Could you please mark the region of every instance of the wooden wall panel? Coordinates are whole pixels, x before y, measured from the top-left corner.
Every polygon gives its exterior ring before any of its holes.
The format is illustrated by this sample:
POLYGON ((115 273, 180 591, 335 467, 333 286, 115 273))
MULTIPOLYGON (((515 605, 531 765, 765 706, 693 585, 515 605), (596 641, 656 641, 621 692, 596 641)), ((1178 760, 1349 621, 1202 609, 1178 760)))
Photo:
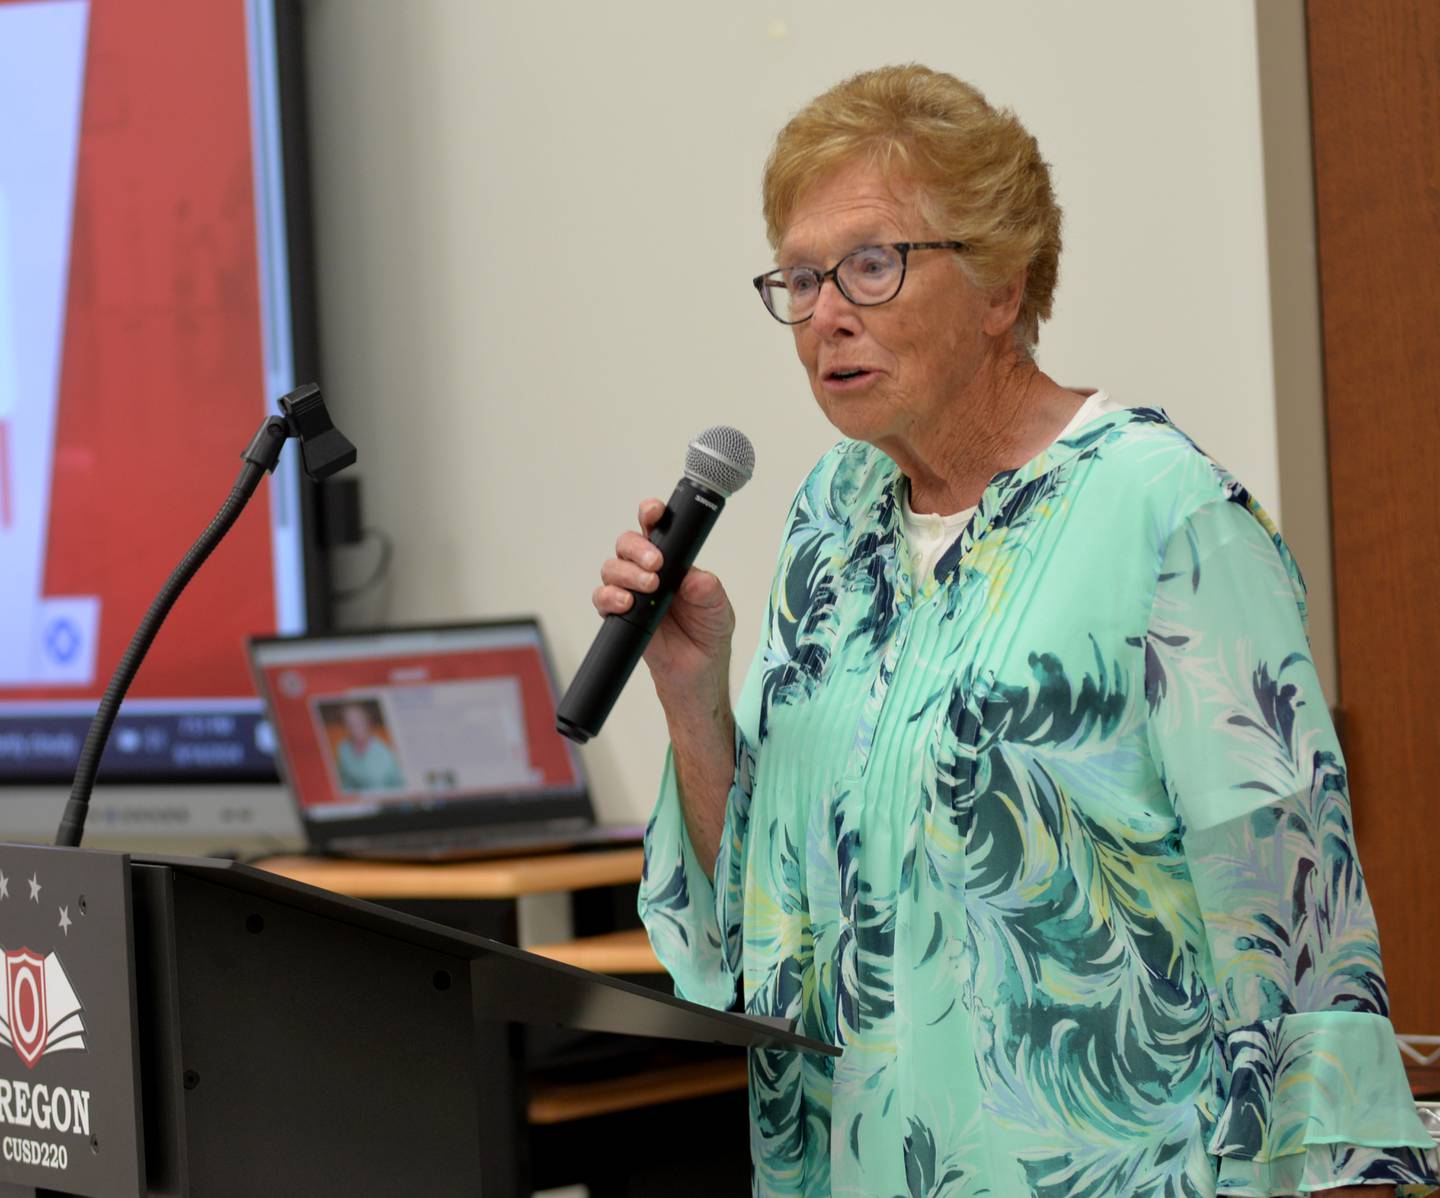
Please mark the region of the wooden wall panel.
POLYGON ((1378 914, 1397 1030, 1440 1033, 1440 506, 1436 499, 1440 459, 1440 3, 1430 0, 1308 0, 1307 11, 1337 613, 1340 697, 1361 857, 1378 914))

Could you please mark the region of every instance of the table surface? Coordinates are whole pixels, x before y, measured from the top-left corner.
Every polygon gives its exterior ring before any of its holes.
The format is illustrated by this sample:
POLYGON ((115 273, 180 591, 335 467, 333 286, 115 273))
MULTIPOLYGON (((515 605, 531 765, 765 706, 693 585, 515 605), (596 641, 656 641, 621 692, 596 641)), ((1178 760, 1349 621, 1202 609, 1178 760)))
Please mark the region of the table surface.
MULTIPOLYGON (((345 859, 297 856, 276 857, 256 862, 257 868, 330 891, 362 899, 506 900, 532 894, 559 892, 638 882, 643 866, 643 850, 635 848, 451 863, 364 862, 345 859)), ((536 954, 599 973, 612 975, 664 973, 642 929, 637 928, 531 947, 536 954)))
POLYGON ((529 946, 528 951, 541 956, 593 972, 609 975, 665 973, 655 955, 643 928, 634 928, 575 939, 567 942, 529 946))
POLYGON ((273 857, 255 862, 257 868, 340 894, 363 899, 503 899, 535 894, 562 892, 638 882, 643 868, 643 849, 629 848, 499 859, 441 863, 372 861, 302 856, 273 857))

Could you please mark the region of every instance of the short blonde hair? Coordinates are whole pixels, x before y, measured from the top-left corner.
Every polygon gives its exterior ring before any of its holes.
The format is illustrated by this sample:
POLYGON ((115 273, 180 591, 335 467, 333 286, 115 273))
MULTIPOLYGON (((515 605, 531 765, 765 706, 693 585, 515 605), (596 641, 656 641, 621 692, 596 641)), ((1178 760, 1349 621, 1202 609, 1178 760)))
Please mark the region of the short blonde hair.
POLYGON ((810 102, 779 133, 763 172, 762 201, 770 245, 777 250, 795 208, 807 190, 835 170, 859 161, 876 163, 892 179, 916 186, 922 213, 942 237, 965 242, 968 248, 958 259, 973 283, 984 288, 999 286, 1028 271, 1014 332, 1028 351, 1037 344, 1039 323, 1051 316, 1061 242, 1061 211, 1053 195, 1049 168, 1036 143, 1011 110, 995 110, 976 88, 948 74, 912 64, 877 69, 852 76, 810 102))

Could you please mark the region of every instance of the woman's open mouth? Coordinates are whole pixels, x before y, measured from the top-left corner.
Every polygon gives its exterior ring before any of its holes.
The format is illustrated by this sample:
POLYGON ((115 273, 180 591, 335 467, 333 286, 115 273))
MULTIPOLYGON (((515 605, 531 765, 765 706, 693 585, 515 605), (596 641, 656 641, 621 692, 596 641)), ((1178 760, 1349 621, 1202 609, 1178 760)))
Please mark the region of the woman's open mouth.
POLYGON ((853 389, 867 384, 877 376, 877 372, 861 367, 832 369, 825 372, 822 382, 827 388, 844 390, 853 389))

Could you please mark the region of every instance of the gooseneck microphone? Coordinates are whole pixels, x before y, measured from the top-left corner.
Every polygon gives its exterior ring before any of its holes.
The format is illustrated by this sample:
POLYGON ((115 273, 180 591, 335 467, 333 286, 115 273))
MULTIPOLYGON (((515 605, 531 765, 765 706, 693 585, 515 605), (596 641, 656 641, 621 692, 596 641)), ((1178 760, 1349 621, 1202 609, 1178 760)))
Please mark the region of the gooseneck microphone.
POLYGON ((750 479, 754 465, 754 449, 747 437, 731 427, 717 426, 704 430, 688 445, 683 477, 677 485, 663 513, 649 533, 649 540, 660 550, 663 559, 655 592, 632 592, 635 601, 627 612, 607 616, 557 710, 557 731, 580 745, 597 735, 729 497, 750 479))
POLYGON ((114 672, 92 720, 80 754, 70 796, 63 813, 55 841, 56 846, 79 847, 88 814, 88 806, 102 756, 122 702, 167 615, 186 586, 233 525, 267 473, 274 471, 286 441, 293 437, 300 439, 305 471, 317 483, 356 462, 357 448, 333 426, 318 385, 311 383, 300 386, 277 401, 285 416, 267 416, 241 455, 243 465, 226 501, 165 583, 147 611, 114 672))

